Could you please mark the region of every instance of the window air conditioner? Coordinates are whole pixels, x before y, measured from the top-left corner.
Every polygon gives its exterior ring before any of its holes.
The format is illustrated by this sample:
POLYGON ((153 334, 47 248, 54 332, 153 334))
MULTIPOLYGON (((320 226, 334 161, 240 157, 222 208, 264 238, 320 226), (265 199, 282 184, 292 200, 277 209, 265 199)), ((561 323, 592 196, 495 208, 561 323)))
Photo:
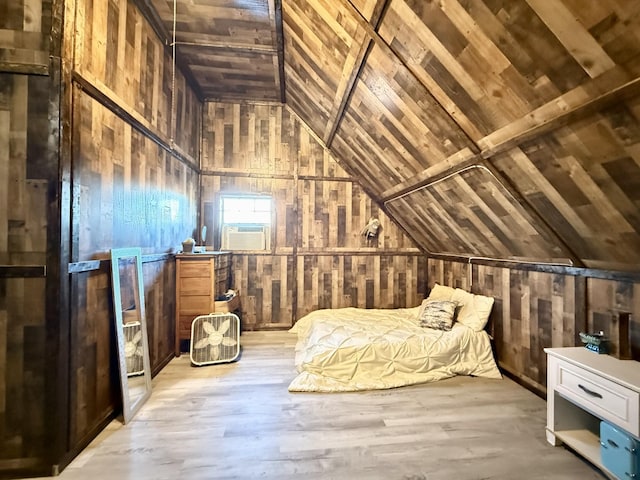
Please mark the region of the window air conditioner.
POLYGON ((270 226, 224 226, 222 234, 222 249, 234 251, 237 250, 270 250, 270 226))

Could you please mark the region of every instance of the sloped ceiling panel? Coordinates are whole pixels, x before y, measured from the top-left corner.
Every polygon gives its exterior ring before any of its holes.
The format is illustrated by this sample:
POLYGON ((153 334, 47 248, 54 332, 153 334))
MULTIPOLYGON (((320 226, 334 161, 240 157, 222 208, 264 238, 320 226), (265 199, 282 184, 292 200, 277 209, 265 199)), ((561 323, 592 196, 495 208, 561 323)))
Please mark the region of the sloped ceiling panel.
MULTIPOLYGON (((194 80, 202 96, 207 99, 250 100, 280 101, 280 85, 276 28, 276 14, 273 0, 209 0, 198 2, 187 0, 176 0, 175 35, 176 57, 194 80)), ((174 0, 149 0, 162 24, 167 43, 173 43, 174 11, 174 0)))
POLYGON ((349 80, 357 67, 356 62, 366 35, 363 29, 359 27, 350 9, 342 1, 310 0, 298 0, 283 2, 283 23, 285 50, 285 76, 287 88, 287 102, 321 139, 326 138, 325 132, 332 127, 340 109, 340 105, 347 92, 349 80))
POLYGON ((529 113, 550 102, 555 102, 558 109, 564 107, 557 99, 564 98, 563 102, 569 103, 584 95, 590 85, 601 91, 607 91, 625 84, 636 76, 626 67, 637 67, 637 59, 626 58, 612 47, 612 40, 627 38, 638 25, 623 25, 638 11, 626 11, 621 7, 603 6, 601 2, 533 0, 519 0, 495 2, 471 1, 425 2, 421 0, 393 0, 381 25, 380 35, 478 145, 483 148, 492 146, 489 135, 522 119, 529 113))
POLYGON ((595 268, 614 268, 620 270, 637 270, 640 265, 640 96, 625 104, 615 106, 525 143, 496 157, 493 163, 510 179, 531 205, 551 222, 562 238, 566 238, 576 253, 587 266, 595 268))
POLYGON ((388 212, 401 219, 402 226, 425 248, 430 252, 476 257, 486 256, 505 259, 570 263, 570 253, 557 243, 554 237, 540 232, 536 221, 487 169, 482 167, 470 167, 433 183, 406 194, 386 204, 388 212), (410 217, 404 213, 409 210, 414 213, 410 217))
POLYGON ((464 133, 435 101, 420 82, 396 59, 385 54, 379 46, 374 46, 368 56, 334 139, 333 147, 337 154, 353 168, 358 170, 360 181, 380 198, 384 191, 414 176, 431 166, 444 161, 464 150, 470 154, 473 146, 464 133))

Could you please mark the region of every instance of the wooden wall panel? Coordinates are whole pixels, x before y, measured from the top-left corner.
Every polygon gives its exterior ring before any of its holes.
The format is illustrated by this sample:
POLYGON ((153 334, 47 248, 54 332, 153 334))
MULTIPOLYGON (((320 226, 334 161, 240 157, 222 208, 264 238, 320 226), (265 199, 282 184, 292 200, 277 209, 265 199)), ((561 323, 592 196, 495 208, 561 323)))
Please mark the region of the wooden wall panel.
POLYGON ((400 308, 419 306, 426 292, 426 260, 421 256, 395 255, 300 255, 297 259, 298 276, 297 281, 298 305, 296 319, 314 310, 325 308, 357 307, 362 308, 400 308))
POLYGON ((337 252, 341 249, 374 252, 389 249, 397 251, 405 250, 411 253, 417 252, 414 245, 387 215, 371 199, 357 183, 327 180, 299 180, 297 196, 300 213, 298 243, 299 250, 315 252, 329 249, 337 252), (366 238, 360 233, 371 217, 377 217, 382 224, 377 238, 371 239, 366 238))
POLYGON ((33 73, 43 74, 49 71, 50 39, 52 4, 51 0, 35 0, 27 2, 23 0, 4 0, 0 5, 0 72, 33 73))
POLYGON ((0 472, 18 468, 32 468, 42 462, 47 452, 45 422, 46 400, 45 383, 46 359, 42 354, 46 350, 45 301, 45 280, 38 278, 25 279, 21 278, 8 279, 2 278, 0 282, 0 472))
POLYGON ((48 124, 47 116, 48 84, 46 77, 0 74, 0 264, 11 265, 41 265, 45 263, 47 240, 47 191, 49 168, 46 163, 48 124))
MULTIPOLYGON (((70 393, 71 445, 82 445, 90 440, 107 419, 122 408, 115 335, 112 301, 111 275, 106 261, 104 269, 72 275, 73 316, 71 338, 71 388, 70 393)), ((171 260, 143 263, 143 277, 150 360, 152 372, 157 373, 173 356, 175 328, 173 321, 175 309, 175 261, 171 260)))
POLYGON ((201 167, 203 171, 270 174, 292 176, 295 171, 293 153, 295 153, 295 141, 294 133, 299 127, 297 121, 286 108, 279 104, 241 104, 206 102, 205 107, 205 119, 203 123, 203 142, 201 167))
POLYGON ((205 108, 204 130, 201 218, 213 233, 207 243, 219 247, 217 209, 220 193, 268 194, 274 198, 276 227, 272 234, 272 254, 247 254, 240 252, 233 255, 233 282, 240 291, 244 329, 287 328, 302 315, 321 304, 385 308, 416 305, 424 292, 424 268, 419 267, 419 252, 405 235, 375 204, 359 185, 347 179, 343 170, 296 116, 283 106, 250 104, 235 105, 209 102, 205 108), (376 216, 383 222, 379 239, 367 241, 359 234, 371 216, 376 216), (338 293, 338 284, 344 284, 345 294, 338 293), (348 281, 340 277, 341 273, 348 275, 348 281))
MULTIPOLYGON (((46 163, 49 154, 48 133, 49 78, 41 76, 0 73, 0 266, 35 265, 45 270, 47 250, 48 206, 48 186, 57 166, 46 163)), ((0 283, 0 473, 13 471, 42 469, 48 452, 46 422, 47 403, 46 376, 48 367, 45 283, 45 278, 1 278, 0 283)), ((25 12, 23 5, 10 2, 1 8, 11 7, 1 19, 5 26, 10 26, 15 14, 25 12)), ((38 19, 32 18, 25 20, 26 27, 38 19)), ((42 32, 33 31, 34 38, 42 38, 42 32)))
POLYGON ((640 362, 640 283, 636 283, 601 279, 590 279, 587 285, 587 292, 590 300, 587 313, 588 317, 587 321, 588 331, 604 331, 607 337, 611 339, 611 348, 614 355, 618 355, 621 347, 618 343, 620 323, 620 314, 631 313, 630 323, 628 327, 629 335, 626 339, 630 344, 632 357, 640 362))
POLYGON ((535 139, 496 157, 493 164, 524 194, 526 199, 583 261, 587 267, 607 269, 637 271, 640 267, 640 149, 640 129, 638 125, 640 117, 640 96, 589 116, 535 139))
POLYGON ((179 149, 197 161, 199 154, 199 140, 201 129, 201 104, 181 73, 177 71, 174 80, 172 62, 169 52, 131 0, 119 0, 104 2, 89 0, 76 0, 76 30, 74 38, 75 46, 73 68, 76 74, 108 97, 124 110, 168 144, 174 142, 179 149))
POLYGON ((70 368, 70 439, 71 445, 77 445, 87 441, 87 437, 116 410, 121 407, 117 353, 111 305, 111 277, 107 271, 95 271, 81 274, 73 275, 71 283, 72 312, 70 352, 71 361, 70 368))
POLYGON ((241 321, 243 330, 248 330, 270 328, 289 328, 293 323, 293 302, 295 279, 293 257, 289 255, 246 255, 239 253, 232 256, 232 287, 239 290, 241 303, 241 321))
MULTIPOLYGON (((640 313, 640 285, 636 283, 579 276, 567 273, 549 273, 529 270, 428 259, 429 287, 436 283, 460 288, 495 298, 489 329, 494 337, 495 350, 500 367, 537 391, 546 391, 546 359, 543 349, 547 347, 561 347, 582 345, 577 333, 583 331, 604 330, 609 337, 614 337, 618 327, 618 317, 620 313, 631 313, 630 340, 633 357, 640 360, 640 325, 637 320, 640 313)), ((618 346, 614 342, 613 346, 614 354, 618 346)))
POLYGON ((199 190, 197 173, 179 161, 84 93, 78 92, 75 96, 74 140, 76 144, 74 155, 74 200, 76 208, 74 222, 77 227, 73 256, 75 261, 108 257, 110 249, 131 246, 140 246, 144 253, 158 253, 177 248, 185 237, 192 235, 196 226, 196 213, 199 190))

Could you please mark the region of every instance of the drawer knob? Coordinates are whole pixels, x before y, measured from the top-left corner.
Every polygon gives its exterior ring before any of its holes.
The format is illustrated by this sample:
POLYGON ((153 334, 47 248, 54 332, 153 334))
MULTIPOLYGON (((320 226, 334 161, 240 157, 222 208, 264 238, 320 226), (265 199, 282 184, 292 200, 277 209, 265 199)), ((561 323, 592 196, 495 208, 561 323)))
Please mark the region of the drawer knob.
POLYGON ((591 396, 602 399, 603 398, 601 394, 597 392, 591 390, 584 386, 580 384, 578 384, 578 387, 586 393, 591 396))

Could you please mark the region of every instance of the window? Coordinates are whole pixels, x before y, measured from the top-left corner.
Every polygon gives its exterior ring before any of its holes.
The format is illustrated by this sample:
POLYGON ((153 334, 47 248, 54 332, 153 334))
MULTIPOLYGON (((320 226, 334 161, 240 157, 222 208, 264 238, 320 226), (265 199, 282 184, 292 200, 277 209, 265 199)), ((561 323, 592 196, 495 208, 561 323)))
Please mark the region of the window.
POLYGON ((234 195, 222 195, 220 203, 221 232, 222 232, 221 246, 223 250, 270 250, 272 214, 272 197, 264 196, 234 195))

